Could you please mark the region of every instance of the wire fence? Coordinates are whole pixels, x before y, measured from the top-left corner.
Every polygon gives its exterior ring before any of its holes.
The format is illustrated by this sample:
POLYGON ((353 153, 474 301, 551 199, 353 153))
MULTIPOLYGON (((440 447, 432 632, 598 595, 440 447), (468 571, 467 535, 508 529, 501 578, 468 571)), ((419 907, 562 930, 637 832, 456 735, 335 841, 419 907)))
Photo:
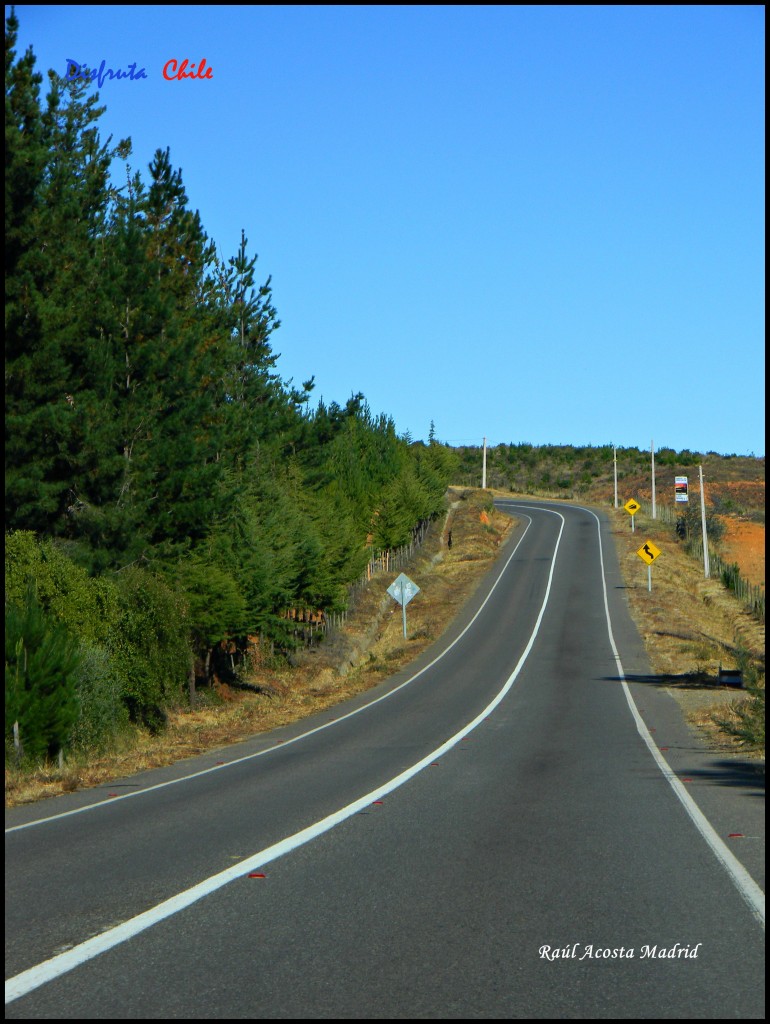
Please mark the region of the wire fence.
MULTIPOLYGON (((712 574, 718 574, 724 586, 734 592, 739 599, 752 613, 760 622, 765 623, 765 592, 764 587, 752 584, 742 577, 737 563, 727 563, 709 545, 709 565, 712 574)), ((702 538, 692 538, 687 545, 687 550, 698 559, 703 560, 703 545, 702 538)))
POLYGON ((422 520, 413 528, 410 542, 398 547, 372 553, 365 569, 360 576, 348 589, 346 608, 340 612, 302 609, 290 609, 286 616, 294 622, 293 636, 296 643, 301 646, 312 646, 323 638, 341 629, 345 625, 356 598, 367 586, 373 577, 385 573, 390 573, 400 570, 409 564, 430 531, 432 520, 422 520))

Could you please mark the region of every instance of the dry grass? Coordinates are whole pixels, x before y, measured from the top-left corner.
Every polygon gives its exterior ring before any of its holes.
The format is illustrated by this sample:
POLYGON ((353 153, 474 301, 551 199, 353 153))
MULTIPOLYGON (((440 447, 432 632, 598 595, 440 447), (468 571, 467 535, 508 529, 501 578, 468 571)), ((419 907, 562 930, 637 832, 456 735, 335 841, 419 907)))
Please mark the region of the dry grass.
POLYGON ((261 694, 233 690, 224 684, 199 693, 197 708, 171 710, 167 729, 159 737, 136 731, 125 737, 122 748, 101 757, 68 758, 62 769, 50 765, 34 773, 6 770, 6 806, 12 806, 79 789, 101 785, 137 772, 166 765, 210 751, 300 719, 364 691, 400 669, 440 636, 487 572, 512 524, 510 517, 487 508, 491 499, 480 491, 450 488, 450 509, 443 523, 435 524, 406 572, 422 590, 407 608, 408 638, 404 641, 400 608, 385 592, 398 573, 376 575, 356 601, 344 629, 334 639, 299 658, 293 667, 255 663, 250 681, 267 691, 261 694), (448 530, 452 531, 452 549, 447 546, 448 530))
MULTIPOLYGON (((653 670, 679 703, 690 724, 707 736, 712 744, 723 750, 740 748, 740 742, 720 725, 719 721, 738 722, 736 710, 746 699, 746 694, 718 685, 719 668, 748 668, 764 679, 765 629, 718 579, 705 580, 703 564, 688 555, 677 541, 672 528, 637 513, 635 533, 631 532, 629 515, 624 511, 612 509, 609 514, 628 594, 632 615, 643 638, 653 670), (652 591, 648 590, 647 566, 636 553, 647 540, 652 540, 662 553, 652 565, 652 591)), ((764 757, 763 751, 751 751, 753 757, 764 757)))

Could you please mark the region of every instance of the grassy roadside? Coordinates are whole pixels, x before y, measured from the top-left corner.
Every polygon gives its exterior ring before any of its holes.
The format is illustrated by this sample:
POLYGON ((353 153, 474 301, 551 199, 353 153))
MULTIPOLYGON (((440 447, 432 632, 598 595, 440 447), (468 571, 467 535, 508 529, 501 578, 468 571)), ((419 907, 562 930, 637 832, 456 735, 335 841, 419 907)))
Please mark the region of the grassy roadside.
MULTIPOLYGON (((385 592, 397 572, 375 576, 351 610, 345 627, 337 636, 297 659, 294 666, 256 662, 249 678, 265 690, 260 695, 220 686, 201 692, 197 709, 181 708, 170 712, 168 729, 158 737, 136 731, 126 738, 123 748, 99 758, 66 761, 62 769, 51 766, 32 775, 6 771, 6 806, 11 806, 74 790, 104 784, 121 777, 210 751, 294 721, 360 693, 406 665, 439 636, 479 585, 513 527, 511 518, 491 508, 492 491, 451 488, 449 511, 444 521, 435 524, 406 572, 421 589, 408 608, 408 639, 404 640, 400 610, 385 592)), ((608 513, 633 616, 643 637, 654 672, 679 703, 691 724, 704 732, 722 750, 743 750, 739 742, 715 723, 715 717, 739 721, 733 707, 745 695, 717 685, 718 669, 750 665, 764 676, 764 629, 717 580, 704 581, 702 568, 675 542, 671 528, 638 514, 634 534, 626 511, 610 509, 608 513), (652 567, 653 591, 647 591, 647 567, 635 553, 646 540, 652 540, 662 552, 652 567)))

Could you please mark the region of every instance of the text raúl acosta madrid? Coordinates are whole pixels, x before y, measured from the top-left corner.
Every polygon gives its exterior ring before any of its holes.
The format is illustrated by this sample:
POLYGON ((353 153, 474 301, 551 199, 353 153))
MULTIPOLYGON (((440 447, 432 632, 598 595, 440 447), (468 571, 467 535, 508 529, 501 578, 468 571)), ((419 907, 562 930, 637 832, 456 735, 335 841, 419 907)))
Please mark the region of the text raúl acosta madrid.
MULTIPOLYGON (((575 943, 570 946, 558 947, 543 944, 539 950, 540 958, 549 960, 564 959, 594 959, 637 958, 637 950, 633 947, 606 948, 588 944, 575 943)), ((696 959, 703 942, 692 946, 676 943, 670 947, 654 945, 643 945, 638 954, 638 959, 696 959)))

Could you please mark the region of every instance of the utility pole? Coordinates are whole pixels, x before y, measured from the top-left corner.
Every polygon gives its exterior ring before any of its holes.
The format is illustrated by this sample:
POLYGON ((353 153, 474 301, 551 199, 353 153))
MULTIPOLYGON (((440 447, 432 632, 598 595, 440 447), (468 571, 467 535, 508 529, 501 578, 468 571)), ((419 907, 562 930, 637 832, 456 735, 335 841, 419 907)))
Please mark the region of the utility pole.
POLYGON ((485 436, 483 439, 483 464, 482 485, 482 489, 486 489, 487 484, 486 483, 486 444, 487 440, 485 436))
POLYGON ((656 519, 656 504, 655 481, 654 441, 651 441, 651 463, 652 485, 652 519, 656 519))
POLYGON ((710 567, 708 546, 706 520, 705 497, 702 465, 699 466, 700 486, 701 508, 702 529, 704 568, 705 579, 710 579, 710 567))
POLYGON ((617 466, 617 459, 616 448, 613 444, 614 477, 614 506, 617 510, 618 506, 618 489, 617 466))

